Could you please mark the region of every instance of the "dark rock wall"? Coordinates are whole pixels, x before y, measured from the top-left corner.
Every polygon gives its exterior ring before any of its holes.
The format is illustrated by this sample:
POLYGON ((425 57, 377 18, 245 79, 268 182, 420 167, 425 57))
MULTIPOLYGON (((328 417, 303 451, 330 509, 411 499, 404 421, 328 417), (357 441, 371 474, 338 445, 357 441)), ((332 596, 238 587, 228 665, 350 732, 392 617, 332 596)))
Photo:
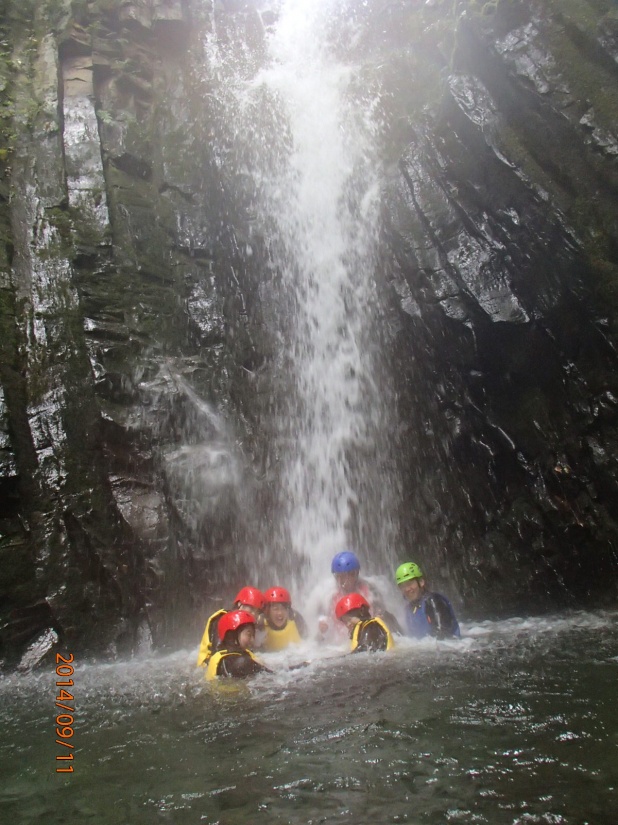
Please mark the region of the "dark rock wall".
MULTIPOLYGON (((70 645, 108 654, 131 651, 152 635, 156 644, 195 641, 208 597, 241 573, 268 496, 269 375, 278 363, 259 302, 266 273, 264 243, 251 238, 250 200, 226 140, 220 106, 204 68, 204 39, 215 19, 221 39, 244 31, 257 61, 270 9, 242 3, 224 6, 188 0, 3 0, 0 4, 0 298, 0 639, 8 662, 50 627, 70 645)), ((618 180, 618 13, 612 0, 502 0, 372 3, 355 12, 364 33, 348 50, 368 82, 383 89, 386 232, 378 281, 388 309, 384 321, 398 392, 404 535, 396 558, 414 557, 471 612, 529 609, 616 600, 618 230, 615 205, 618 180)))
POLYGON ((200 40, 193 37, 190 5, 179 2, 5 3, 3 73, 2 308, 1 485, 0 540, 1 638, 8 657, 50 626, 70 644, 101 652, 129 651, 152 634, 160 644, 190 623, 189 638, 195 637, 193 592, 202 596, 220 585, 222 559, 243 541, 237 489, 251 486, 235 443, 249 440, 251 411, 243 416, 244 400, 256 361, 243 288, 244 265, 234 234, 233 205, 227 202, 209 138, 207 94, 190 61, 203 59, 200 40))
MULTIPOLYGON (((435 576, 454 582, 470 608, 530 609, 530 605, 566 605, 616 597, 617 495, 616 477, 618 377, 616 373, 616 321, 618 137, 618 66, 615 46, 616 6, 612 3, 512 2, 458 4, 460 13, 454 37, 438 15, 448 4, 434 3, 433 24, 426 20, 421 61, 432 50, 442 78, 442 95, 405 119, 412 138, 393 178, 388 220, 393 263, 390 275, 401 314, 396 343, 404 449, 408 445, 407 476, 410 540, 435 576)), ((399 56, 413 74, 418 55, 407 44, 399 56)))

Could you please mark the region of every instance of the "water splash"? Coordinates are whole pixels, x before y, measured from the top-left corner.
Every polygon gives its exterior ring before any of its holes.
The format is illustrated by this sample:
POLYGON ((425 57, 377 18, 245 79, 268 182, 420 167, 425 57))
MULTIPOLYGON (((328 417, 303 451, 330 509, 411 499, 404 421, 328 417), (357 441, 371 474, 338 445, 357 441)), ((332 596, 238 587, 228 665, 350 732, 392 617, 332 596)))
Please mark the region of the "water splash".
POLYGON ((380 308, 373 277, 379 261, 380 211, 377 93, 358 90, 360 67, 345 59, 346 47, 354 38, 354 23, 341 0, 282 0, 276 22, 268 28, 260 66, 237 28, 236 48, 229 34, 223 43, 211 36, 208 45, 211 69, 222 85, 229 131, 237 142, 236 163, 257 226, 268 247, 270 325, 279 345, 273 381, 272 465, 276 467, 278 491, 274 523, 264 542, 269 548, 258 558, 258 573, 273 565, 272 552, 279 557, 278 575, 301 569, 305 590, 329 573, 332 554, 351 545, 377 571, 388 555, 394 531, 395 488, 389 466, 389 385, 381 368, 377 332, 380 308))
MULTIPOLYGON (((168 403, 170 416, 183 437, 182 443, 173 443, 160 453, 169 496, 175 511, 186 527, 196 533, 205 524, 212 526, 213 520, 235 505, 241 486, 242 470, 234 442, 233 434, 225 418, 195 392, 183 375, 183 370, 191 373, 191 365, 168 358, 160 362, 157 375, 150 380, 140 382, 139 387, 143 398, 148 400, 145 410, 156 409, 158 414, 168 403)), ((125 517, 130 517, 131 498, 126 502, 117 501, 125 517)))

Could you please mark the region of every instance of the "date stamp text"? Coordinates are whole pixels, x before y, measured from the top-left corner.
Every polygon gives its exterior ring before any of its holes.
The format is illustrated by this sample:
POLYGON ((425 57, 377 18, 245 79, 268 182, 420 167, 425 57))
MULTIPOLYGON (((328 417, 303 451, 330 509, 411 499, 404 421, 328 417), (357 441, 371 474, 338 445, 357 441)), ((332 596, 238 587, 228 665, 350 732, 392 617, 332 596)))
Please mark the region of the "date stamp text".
POLYGON ((55 706, 59 711, 56 716, 56 743, 64 749, 62 753, 54 758, 62 765, 55 768, 57 773, 74 773, 73 761, 75 745, 70 741, 74 735, 74 725, 75 703, 73 690, 75 685, 72 677, 74 673, 73 663, 74 659, 73 654, 66 656, 56 653, 56 689, 55 706))

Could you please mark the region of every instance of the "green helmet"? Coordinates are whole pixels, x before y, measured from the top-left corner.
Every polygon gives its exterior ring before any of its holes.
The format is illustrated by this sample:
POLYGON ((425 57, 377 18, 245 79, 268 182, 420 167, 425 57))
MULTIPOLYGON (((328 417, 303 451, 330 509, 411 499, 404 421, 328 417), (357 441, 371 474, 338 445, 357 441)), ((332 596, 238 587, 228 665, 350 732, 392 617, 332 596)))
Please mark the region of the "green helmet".
POLYGON ((399 566, 396 571, 396 582, 398 585, 417 578, 424 578, 423 572, 417 564, 410 562, 406 562, 399 566))

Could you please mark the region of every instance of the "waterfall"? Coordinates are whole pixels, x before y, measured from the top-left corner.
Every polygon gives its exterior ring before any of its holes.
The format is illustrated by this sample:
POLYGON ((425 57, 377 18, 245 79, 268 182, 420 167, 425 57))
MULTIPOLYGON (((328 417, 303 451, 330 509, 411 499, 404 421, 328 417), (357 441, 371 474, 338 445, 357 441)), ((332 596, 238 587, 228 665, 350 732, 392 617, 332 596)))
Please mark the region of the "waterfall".
POLYGON ((238 25, 235 42, 229 20, 223 47, 215 27, 208 45, 210 64, 218 79, 217 95, 224 101, 222 115, 236 144, 235 156, 245 198, 255 217, 255 230, 267 244, 266 312, 278 351, 272 375, 272 453, 278 493, 273 526, 264 535, 265 548, 258 552, 258 573, 273 567, 272 552, 278 556, 277 575, 298 573, 306 588, 329 576, 332 554, 347 548, 358 551, 365 572, 383 570, 392 549, 396 487, 390 465, 389 381, 381 365, 377 331, 380 308, 374 279, 379 260, 380 208, 378 141, 380 131, 378 94, 363 88, 360 66, 345 58, 355 34, 352 16, 340 0, 282 0, 274 22, 268 26, 260 55, 247 44, 246 31, 238 25))

